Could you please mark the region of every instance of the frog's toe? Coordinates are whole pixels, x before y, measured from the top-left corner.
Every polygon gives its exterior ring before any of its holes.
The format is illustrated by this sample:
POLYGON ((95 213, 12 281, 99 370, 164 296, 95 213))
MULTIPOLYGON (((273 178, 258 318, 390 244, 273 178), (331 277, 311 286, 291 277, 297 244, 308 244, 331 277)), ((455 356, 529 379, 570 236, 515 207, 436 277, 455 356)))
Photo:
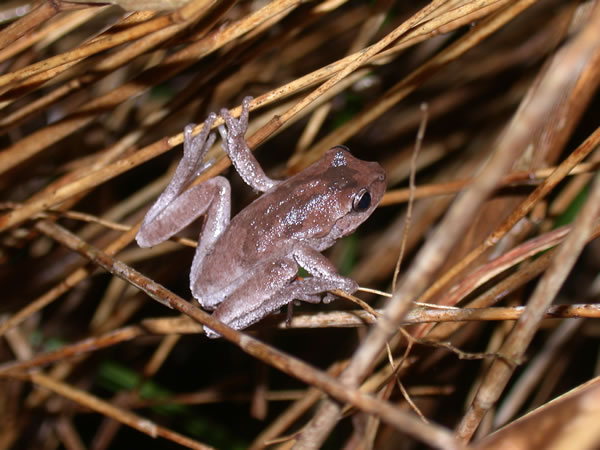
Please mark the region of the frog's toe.
MULTIPOLYGON (((238 121, 232 117, 228 109, 224 108, 220 109, 220 114, 223 118, 228 132, 234 135, 238 134, 238 121)), ((222 124, 219 128, 219 129, 224 126, 222 124)))
POLYGON ((347 279, 344 279, 342 285, 338 288, 349 294, 352 294, 358 290, 359 286, 357 282, 349 278, 345 278, 347 279))
MULTIPOLYGON (((239 120, 232 117, 228 109, 221 109, 220 113, 223 118, 228 132, 231 136, 238 137, 242 137, 245 133, 247 129, 248 119, 248 114, 247 103, 243 108, 239 120)), ((221 132, 221 125, 219 129, 223 137, 223 132, 221 132)))
POLYGON ((336 295, 329 292, 327 292, 323 298, 323 300, 322 300, 324 304, 328 304, 334 301, 337 297, 336 295))
MULTIPOLYGON (((199 134, 191 139, 191 146, 196 152, 200 149, 206 149, 206 150, 212 146, 212 142, 214 142, 214 133, 211 133, 211 128, 217 116, 214 112, 211 112, 203 123, 203 127, 199 134)), ((188 127, 184 128, 184 132, 188 132, 188 127)))
POLYGON ((246 130, 248 126, 249 110, 250 102, 252 101, 253 97, 249 96, 247 96, 243 99, 242 104, 242 111, 239 119, 239 123, 241 127, 244 131, 246 130))
POLYGON ((206 336, 209 338, 213 339, 221 337, 222 336, 206 326, 203 327, 206 336))
POLYGON ((321 302, 321 296, 317 294, 305 294, 301 293, 297 295, 297 299, 304 302, 310 303, 317 304, 321 302))

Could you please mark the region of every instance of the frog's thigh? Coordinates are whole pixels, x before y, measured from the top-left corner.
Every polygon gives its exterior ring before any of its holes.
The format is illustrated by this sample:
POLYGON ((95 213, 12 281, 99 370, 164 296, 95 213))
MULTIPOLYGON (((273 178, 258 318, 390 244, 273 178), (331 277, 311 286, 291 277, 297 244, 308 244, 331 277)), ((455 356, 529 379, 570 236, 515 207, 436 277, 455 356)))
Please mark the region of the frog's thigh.
POLYGON ((297 265, 292 258, 283 258, 275 261, 270 261, 256 268, 252 277, 242 284, 223 301, 215 310, 213 315, 224 323, 236 329, 243 329, 256 322, 293 300, 292 298, 279 295, 297 275, 297 265))

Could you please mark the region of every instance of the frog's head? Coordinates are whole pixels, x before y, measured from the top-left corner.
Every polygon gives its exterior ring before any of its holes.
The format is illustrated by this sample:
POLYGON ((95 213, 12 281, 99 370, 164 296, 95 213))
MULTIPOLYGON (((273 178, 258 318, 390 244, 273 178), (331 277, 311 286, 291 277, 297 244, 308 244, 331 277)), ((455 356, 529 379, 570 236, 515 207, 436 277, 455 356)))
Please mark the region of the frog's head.
POLYGON ((363 222, 370 216, 382 198, 386 188, 386 180, 385 171, 378 163, 365 161, 355 158, 345 146, 336 146, 329 150, 325 155, 322 161, 326 162, 328 166, 322 176, 330 192, 335 196, 338 209, 334 227, 331 231, 329 237, 335 239, 350 234, 363 222))

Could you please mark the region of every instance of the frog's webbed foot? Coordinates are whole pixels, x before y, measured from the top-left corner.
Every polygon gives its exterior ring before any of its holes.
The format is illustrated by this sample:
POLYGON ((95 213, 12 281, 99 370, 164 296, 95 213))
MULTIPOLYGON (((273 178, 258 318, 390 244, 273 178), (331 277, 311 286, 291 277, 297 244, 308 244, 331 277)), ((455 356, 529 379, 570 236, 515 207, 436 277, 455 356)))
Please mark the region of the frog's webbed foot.
POLYGON ((219 132, 224 142, 224 146, 232 147, 239 145, 239 141, 243 139, 248 127, 249 107, 252 97, 247 95, 242 102, 242 110, 239 119, 234 119, 226 108, 221 109, 220 113, 224 120, 224 123, 218 127, 219 132))
POLYGON ((214 112, 209 114, 203 125, 202 129, 198 135, 194 136, 192 134, 196 124, 188 124, 184 129, 184 155, 178 167, 182 167, 179 175, 176 171, 176 176, 180 175, 182 178, 186 178, 190 181, 205 170, 206 166, 203 162, 204 157, 213 144, 216 138, 215 133, 211 133, 211 129, 212 125, 216 119, 216 115, 214 112))

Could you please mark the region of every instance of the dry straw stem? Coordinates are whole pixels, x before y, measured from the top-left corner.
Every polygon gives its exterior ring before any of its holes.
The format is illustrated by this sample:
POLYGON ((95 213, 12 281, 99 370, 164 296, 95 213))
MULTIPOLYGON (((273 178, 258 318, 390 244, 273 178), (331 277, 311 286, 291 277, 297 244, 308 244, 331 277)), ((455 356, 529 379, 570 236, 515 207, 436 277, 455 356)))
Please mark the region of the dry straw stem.
MULTIPOLYGON (((92 67, 88 67, 79 75, 62 84, 61 76, 56 76, 72 66, 62 65, 53 70, 47 70, 35 76, 30 77, 25 81, 32 87, 30 91, 41 86, 46 87, 61 84, 47 94, 23 107, 18 109, 11 113, 4 116, 0 121, 0 130, 9 129, 38 113, 55 104, 66 96, 102 79, 112 72, 144 53, 158 46, 194 22, 194 16, 190 20, 181 22, 170 26, 165 26, 159 22, 155 32, 151 29, 146 31, 145 37, 139 39, 135 42, 112 54, 93 63, 92 67)), ((153 16, 154 12, 138 12, 122 20, 119 25, 125 28, 142 28, 147 24, 143 23, 153 16)), ((89 11, 85 10, 80 14, 89 14, 80 20, 93 18, 89 11)), ((69 16, 69 25, 73 26, 74 18, 69 16)), ((24 84, 19 84, 20 92, 24 91, 24 84)), ((5 106, 11 103, 7 101, 5 106)), ((69 75, 68 71, 64 75, 69 75)))
POLYGON ((184 447, 202 450, 207 449, 212 449, 213 447, 204 445, 198 442, 163 427, 149 420, 123 409, 114 406, 110 403, 102 400, 82 390, 74 388, 68 385, 41 373, 32 373, 27 376, 33 383, 50 390, 81 405, 90 409, 101 413, 152 437, 163 437, 184 447))
MULTIPOLYGON (((219 35, 220 40, 211 35, 185 48, 165 59, 163 63, 149 69, 134 80, 87 103, 70 116, 42 129, 22 139, 16 144, 4 150, 0 155, 0 174, 42 151, 52 144, 90 123, 100 113, 108 111, 128 99, 134 98, 144 92, 150 86, 155 85, 170 78, 193 63, 195 59, 213 52, 231 40, 248 30, 248 24, 238 24, 235 33, 222 31, 219 35)), ((159 151, 145 153, 140 150, 132 162, 120 161, 120 167, 114 167, 106 173, 110 166, 106 168, 102 174, 96 174, 95 182, 92 186, 111 178, 139 164, 163 152, 159 151), (140 157, 141 154, 147 158, 140 157)), ((151 44, 155 45, 171 35, 161 32, 159 40, 151 39, 151 44)), ((53 205, 61 201, 60 196, 56 195, 53 205)), ((126 54, 130 57, 135 56, 137 52, 126 54)), ((138 50, 146 50, 144 46, 138 50)), ((15 223, 9 221, 8 226, 15 223)), ((64 199, 73 194, 67 194, 64 199)), ((205 12, 201 9, 198 13, 205 12)), ((261 19, 267 20, 268 16, 261 19)))
MULTIPOLYGON (((312 151, 307 153, 301 165, 294 169, 300 169, 317 160, 322 153, 333 146, 338 142, 344 142, 362 128, 375 120, 407 96, 436 72, 452 61, 458 58, 505 23, 509 18, 485 24, 481 24, 465 36, 432 58, 391 88, 375 103, 368 109, 354 119, 350 120, 314 145, 312 151)), ((368 49, 369 51, 380 50, 392 42, 407 31, 405 25, 412 27, 419 24, 417 29, 421 30, 421 22, 428 18, 432 8, 440 7, 443 2, 434 1, 383 39, 368 49)), ((488 11, 488 7, 493 6, 496 10, 501 8, 508 2, 500 1, 490 3, 485 1, 481 2, 473 1, 452 11, 452 16, 458 19, 470 18, 472 14, 480 8, 488 11)), ((524 6, 515 9, 511 14, 516 14, 534 1, 530 2, 522 2, 524 6)), ((314 93, 329 85, 336 77, 333 78, 318 88, 314 93)), ((444 19, 448 22, 447 16, 441 15, 440 19, 444 19)), ((344 73, 342 70, 337 76, 344 73)))
MULTIPOLYGON (((589 152, 595 149, 600 141, 600 134, 597 130, 581 147, 585 147, 585 151, 577 150, 573 152, 569 158, 562 163, 560 168, 552 167, 531 171, 513 172, 503 177, 499 184, 499 188, 508 186, 531 185, 544 181, 544 187, 535 192, 535 197, 531 197, 519 210, 519 219, 527 214, 533 205, 554 188, 565 177, 564 170, 568 170, 573 161, 585 158, 589 152), (552 183, 549 182, 552 177, 552 183)), ((461 191, 473 184, 473 179, 467 179, 433 184, 425 184, 418 186, 412 191, 415 199, 419 199, 442 195, 450 195, 461 191)), ((404 189, 388 190, 379 205, 385 206, 408 201, 411 195, 411 188, 402 188, 404 189)), ((600 162, 589 162, 575 165, 566 175, 572 176, 587 173, 593 173, 600 168, 600 162)), ((501 237, 496 236, 501 232, 496 232, 494 236, 495 244, 501 237)), ((502 229, 505 234, 507 227, 503 225, 502 229)), ((511 222, 514 226, 514 219, 511 215, 511 222)))
MULTIPOLYGON (((121 328, 65 346, 57 350, 43 353, 22 361, 0 364, 0 374, 39 368, 85 353, 92 352, 151 334, 158 335, 204 334, 202 325, 185 317, 163 318, 145 319, 140 324, 121 328)), ((403 325, 427 323, 497 321, 518 320, 525 310, 524 306, 509 307, 437 309, 416 308, 410 311, 405 318, 403 325)), ((279 316, 274 316, 270 322, 277 321, 276 326, 281 329, 332 328, 362 327, 376 323, 376 319, 373 314, 362 310, 348 311, 323 312, 295 315, 290 322, 279 316)), ((587 318, 600 318, 600 306, 591 304, 550 305, 544 316, 545 319, 587 318)), ((380 316, 382 310, 374 311, 380 316)))
MULTIPOLYGON (((144 321, 141 327, 136 326, 123 328, 95 338, 90 338, 73 345, 67 346, 59 350, 40 355, 25 361, 0 365, 0 373, 7 371, 11 372, 37 368, 86 352, 97 350, 139 337, 148 332, 158 334, 181 333, 202 333, 202 327, 188 320, 184 321, 180 319, 155 319, 144 321)), ((514 320, 520 317, 523 311, 523 307, 508 308, 427 310, 418 308, 410 312, 404 320, 404 324, 431 322, 439 323, 449 321, 514 320)), ((372 314, 360 311, 346 313, 342 312, 324 313, 306 316, 296 316, 289 325, 282 321, 279 327, 304 328, 362 326, 375 322, 372 314)), ((600 317, 599 310, 592 305, 558 305, 548 309, 545 317, 550 318, 585 317, 600 317)), ((42 221, 39 228, 60 240, 61 235, 52 228, 48 229, 42 221)), ((564 231, 557 236, 564 237, 564 231)))
MULTIPOLYGON (((517 271, 496 284, 466 304, 463 308, 471 308, 480 309, 489 307, 501 301, 538 276, 548 268, 555 254, 555 249, 548 251, 532 261, 522 264, 517 271)), ((428 339, 446 339, 460 329, 461 324, 457 323, 440 323, 435 325, 427 334, 428 339)), ((451 291, 449 295, 454 295, 451 291)))
MULTIPOLYGON (((553 247, 564 240, 565 236, 571 231, 571 227, 565 226, 534 238, 518 246, 504 254, 484 264, 474 271, 465 277, 446 294, 440 297, 440 300, 435 304, 442 305, 453 306, 458 304, 471 293, 484 284, 498 275, 515 266, 521 262, 548 249, 553 247)), ((600 229, 595 229, 594 238, 600 231, 600 229)))
POLYGON ((10 43, 22 37, 35 28, 55 15, 58 11, 59 7, 57 3, 48 1, 49 2, 41 2, 31 11, 20 20, 16 21, 9 25, 0 32, 0 49, 5 49, 8 45, 10 43))
MULTIPOLYGON (((90 275, 91 269, 83 268, 79 268, 67 276, 57 285, 36 299, 14 314, 7 320, 0 324, 0 336, 2 336, 9 330, 22 322, 57 299, 90 275)), ((129 200, 107 212, 106 217, 112 217, 116 219, 123 216, 125 212, 129 210, 137 204, 141 204, 154 198, 162 191, 168 180, 158 179, 146 187, 140 195, 132 196, 129 200)), ((112 256, 118 253, 132 241, 137 231, 138 226, 125 226, 125 232, 103 249, 107 254, 112 256)), ((81 234, 85 237, 86 233, 84 229, 81 234)))
POLYGON ((560 353, 566 345, 585 322, 582 320, 565 321, 560 324, 548 339, 544 349, 537 354, 532 359, 524 373, 519 376, 515 383, 507 393, 506 397, 499 406, 498 411, 494 419, 494 427, 498 428, 506 424, 511 418, 516 416, 518 411, 523 407, 526 400, 534 391, 538 381, 544 377, 551 369, 552 364, 560 359, 560 353))
MULTIPOLYGON (((21 37, 11 45, 8 45, 0 50, 0 61, 5 61, 25 50, 33 46, 42 47, 46 47, 62 37, 69 32, 84 24, 107 8, 85 8, 87 9, 77 10, 67 14, 57 15, 42 28, 28 32, 26 35, 21 37)), ((12 37, 14 36, 8 27, 1 31, 0 35, 12 37)), ((40 8, 49 7, 52 2, 43 2, 40 8)), ((61 11, 57 10, 53 10, 57 14, 61 11)), ((66 8, 62 5, 62 12, 66 8)), ((18 21, 13 24, 18 24, 18 21)), ((33 14, 33 12, 26 16, 33 14)))
MULTIPOLYGON (((206 13, 212 3, 212 0, 189 2, 189 5, 171 14, 148 21, 149 13, 145 12, 138 13, 123 21, 122 25, 126 26, 126 30, 119 33, 113 33, 93 39, 88 43, 73 50, 57 56, 45 59, 41 62, 32 64, 22 69, 0 76, 0 88, 31 77, 40 73, 49 71, 60 67, 65 70, 74 64, 101 52, 142 37, 180 22, 194 21, 206 13), (130 26, 141 21, 140 25, 130 26)), ((56 72, 48 72, 47 79, 56 76, 56 72)), ((36 82, 42 81, 35 78, 36 82)))

